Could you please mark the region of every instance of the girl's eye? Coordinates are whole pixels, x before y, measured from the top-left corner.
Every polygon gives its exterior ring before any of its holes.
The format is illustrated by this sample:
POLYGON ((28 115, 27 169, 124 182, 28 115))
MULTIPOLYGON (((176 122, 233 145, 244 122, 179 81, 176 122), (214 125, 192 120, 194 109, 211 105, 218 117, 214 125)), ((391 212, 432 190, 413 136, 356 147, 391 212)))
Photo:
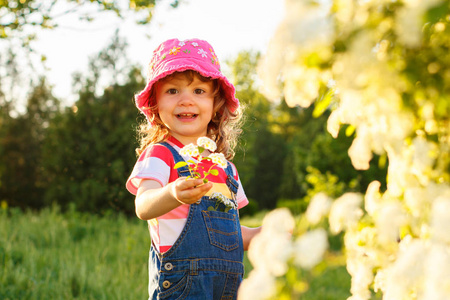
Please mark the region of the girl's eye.
POLYGON ((201 94, 205 93, 205 91, 201 89, 195 89, 194 93, 197 94, 201 94))
POLYGON ((169 94, 177 94, 178 92, 176 89, 172 88, 170 89, 168 89, 167 92, 169 94))

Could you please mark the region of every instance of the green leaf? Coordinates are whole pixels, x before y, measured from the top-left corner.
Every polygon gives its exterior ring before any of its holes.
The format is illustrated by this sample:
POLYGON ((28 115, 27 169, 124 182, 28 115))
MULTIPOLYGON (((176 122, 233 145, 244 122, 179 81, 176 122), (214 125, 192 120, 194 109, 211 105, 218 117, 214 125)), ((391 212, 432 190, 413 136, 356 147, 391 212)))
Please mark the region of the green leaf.
POLYGON ((213 208, 215 207, 209 206, 207 210, 210 211, 214 211, 217 210, 213 208))
POLYGON ((346 128, 345 133, 347 137, 348 135, 348 137, 352 135, 355 131, 356 127, 352 125, 350 125, 346 128))
POLYGON ((177 169, 188 165, 189 164, 183 161, 180 162, 176 163, 174 167, 174 169, 177 169))
POLYGON ((219 172, 217 169, 212 169, 209 173, 214 176, 218 176, 219 172))
POLYGON ((328 108, 330 105, 332 99, 333 93, 333 89, 329 89, 316 101, 315 106, 313 113, 313 117, 317 118, 321 116, 328 108))

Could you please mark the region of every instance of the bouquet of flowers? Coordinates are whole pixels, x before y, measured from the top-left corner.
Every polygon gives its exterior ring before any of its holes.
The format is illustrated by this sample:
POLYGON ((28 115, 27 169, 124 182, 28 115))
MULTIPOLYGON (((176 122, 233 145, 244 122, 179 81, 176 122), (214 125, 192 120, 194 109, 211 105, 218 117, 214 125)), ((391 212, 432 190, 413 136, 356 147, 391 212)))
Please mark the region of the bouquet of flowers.
MULTIPOLYGON (((204 183, 208 182, 207 176, 210 175, 217 176, 220 172, 213 167, 218 166, 224 169, 227 167, 227 161, 224 155, 225 154, 213 152, 217 149, 216 143, 212 140, 206 137, 200 137, 197 141, 197 145, 192 144, 192 143, 185 146, 179 151, 182 156, 188 156, 196 159, 197 161, 190 159, 186 162, 182 161, 175 164, 174 168, 177 169, 187 166, 190 173, 189 178, 202 179, 204 183), (208 160, 214 162, 207 171, 200 163, 204 160, 208 160), (208 156, 203 156, 206 149, 210 152, 208 156)), ((238 208, 235 202, 227 198, 222 194, 217 192, 212 194, 211 198, 217 200, 217 202, 225 205, 226 211, 232 208, 238 208)), ((214 209, 214 211, 218 209, 217 205, 214 209)))

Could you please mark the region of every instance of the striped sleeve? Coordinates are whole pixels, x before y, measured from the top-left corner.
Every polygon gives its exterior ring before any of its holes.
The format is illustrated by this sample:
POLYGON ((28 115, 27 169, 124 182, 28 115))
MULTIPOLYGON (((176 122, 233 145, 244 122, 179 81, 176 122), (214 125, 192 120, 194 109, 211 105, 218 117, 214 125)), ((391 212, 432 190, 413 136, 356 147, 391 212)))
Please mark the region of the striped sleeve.
POLYGON ((131 194, 136 195, 141 180, 145 179, 149 179, 157 181, 163 186, 167 185, 170 179, 173 168, 173 158, 171 152, 165 147, 161 145, 153 145, 145 149, 138 159, 133 169, 133 170, 126 183, 126 187, 131 194))
POLYGON ((238 208, 240 209, 246 206, 249 202, 246 195, 240 180, 239 177, 237 169, 233 163, 231 163, 233 170, 233 175, 236 181, 237 179, 238 183, 238 189, 237 193, 236 198, 238 204, 238 208))

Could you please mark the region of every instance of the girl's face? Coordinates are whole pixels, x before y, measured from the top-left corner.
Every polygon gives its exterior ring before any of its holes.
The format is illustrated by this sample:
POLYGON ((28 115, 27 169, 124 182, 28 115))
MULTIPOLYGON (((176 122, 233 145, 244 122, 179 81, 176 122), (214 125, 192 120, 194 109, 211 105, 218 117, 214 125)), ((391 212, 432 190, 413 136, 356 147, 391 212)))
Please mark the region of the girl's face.
POLYGON ((183 75, 176 75, 167 80, 162 80, 157 84, 156 91, 156 98, 159 116, 161 120, 169 130, 170 134, 184 144, 195 143, 199 137, 206 136, 208 125, 212 118, 214 102, 214 87, 212 81, 203 82, 195 75, 192 82, 183 75))

